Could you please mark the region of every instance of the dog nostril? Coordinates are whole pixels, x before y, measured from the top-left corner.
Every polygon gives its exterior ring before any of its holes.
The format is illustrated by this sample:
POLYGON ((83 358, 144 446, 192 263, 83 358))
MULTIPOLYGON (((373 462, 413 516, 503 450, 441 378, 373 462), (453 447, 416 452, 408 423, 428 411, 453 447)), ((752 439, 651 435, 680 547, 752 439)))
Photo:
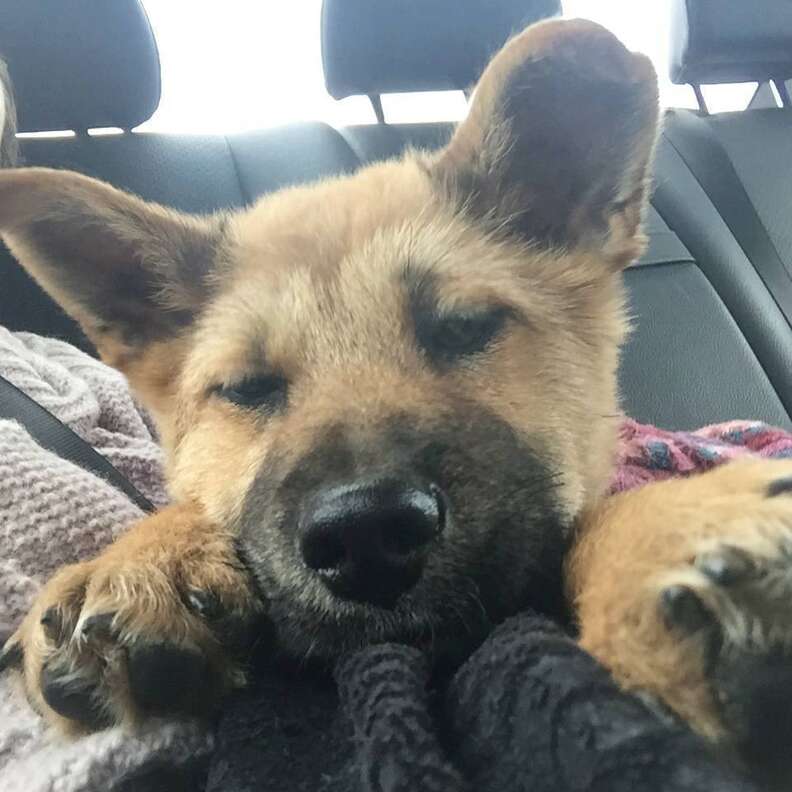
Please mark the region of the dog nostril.
POLYGON ((427 491, 416 490, 406 493, 399 504, 399 508, 395 508, 390 515, 383 515, 383 519, 378 529, 381 533, 381 540, 384 553, 398 562, 408 558, 412 555, 423 550, 440 535, 444 527, 445 511, 442 495, 437 487, 431 485, 427 491))
POLYGON ((418 550, 427 543, 427 538, 424 532, 409 525, 395 525, 391 531, 384 531, 382 540, 383 548, 386 553, 396 557, 401 556, 406 557, 418 550))
POLYGON ((347 553, 342 537, 338 534, 328 531, 312 533, 303 537, 301 550, 305 564, 311 569, 318 572, 323 571, 337 570, 345 563, 347 553))

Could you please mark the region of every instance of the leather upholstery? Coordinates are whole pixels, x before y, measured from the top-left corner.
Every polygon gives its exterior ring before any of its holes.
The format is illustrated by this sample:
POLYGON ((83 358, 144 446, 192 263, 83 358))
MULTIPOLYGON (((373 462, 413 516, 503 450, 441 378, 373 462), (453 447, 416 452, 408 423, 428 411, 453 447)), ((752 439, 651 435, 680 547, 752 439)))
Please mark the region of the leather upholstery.
MULTIPOLYGON (((734 257, 720 255, 711 275, 731 289, 737 276, 741 279, 758 277, 768 293, 768 301, 742 292, 734 295, 736 300, 747 305, 743 319, 735 315, 756 353, 764 357, 765 339, 774 341, 768 370, 788 409, 791 405, 788 396, 792 380, 788 374, 792 356, 786 352, 792 345, 792 229, 790 215, 792 164, 792 109, 773 108, 705 116, 682 110, 671 112, 666 122, 665 136, 683 162, 687 177, 693 180, 717 213, 716 219, 702 219, 693 227, 687 211, 680 211, 678 198, 668 211, 679 215, 675 220, 668 218, 680 235, 701 240, 712 235, 714 223, 724 225, 734 241, 744 263, 731 274, 730 263, 734 257), (764 325, 760 339, 750 340, 753 329, 764 325)), ((679 192, 681 182, 672 183, 665 172, 665 192, 679 192)), ((702 261, 711 260, 711 253, 702 253, 702 261)), ((698 243, 685 239, 689 247, 698 243)))
POLYGON ((670 429, 692 429, 707 424, 739 418, 759 419, 790 428, 792 421, 773 384, 719 295, 695 262, 676 262, 629 270, 626 274, 630 311, 634 321, 634 331, 623 352, 620 376, 624 410, 632 418, 670 429))
MULTIPOLYGON (((792 426, 792 333, 781 312, 708 196, 666 139, 659 142, 654 200, 647 219, 648 250, 626 275, 630 310, 636 325, 623 354, 620 378, 624 407, 630 416, 671 429, 685 429, 739 417, 756 418, 788 427, 792 426)), ((378 160, 416 144, 431 148, 442 145, 453 129, 447 124, 353 126, 340 131, 364 162, 378 160)))
MULTIPOLYGON (((657 152, 655 186, 653 205, 690 252, 700 270, 735 323, 772 385, 787 414, 792 416, 792 329, 718 210, 683 160, 666 139, 661 139, 657 152)), ((762 391, 754 375, 735 364, 729 351, 720 361, 719 371, 708 392, 709 399, 721 399, 718 389, 739 387, 746 393, 757 395, 762 391)), ((687 348, 694 346, 698 335, 714 332, 706 320, 694 325, 689 334, 680 333, 679 345, 687 348)), ((736 409, 731 410, 730 417, 762 417, 757 411, 760 405, 754 404, 753 413, 739 414, 736 409)), ((665 304, 658 299, 658 310, 666 310, 665 304)), ((702 304, 698 312, 706 313, 702 304)), ((789 418, 782 425, 789 426, 789 418)))
POLYGON ((7 62, 17 96, 19 131, 80 130, 95 127, 116 127, 130 129, 149 119, 158 106, 160 95, 160 69, 157 48, 147 17, 138 0, 4 0, 0 5, 0 54, 7 62))
POLYGON ((327 91, 337 99, 353 95, 469 88, 475 82, 492 54, 500 48, 508 38, 531 22, 561 13, 560 0, 360 0, 324 0, 322 12, 322 55, 327 91))
POLYGON ((733 165, 735 172, 746 192, 786 270, 788 277, 792 278, 792 160, 792 108, 751 111, 746 113, 726 113, 706 118, 713 135, 725 151, 733 165))
MULTIPOLYGON (((185 211, 202 213, 243 206, 267 192, 297 183, 335 175, 358 167, 357 158, 339 133, 324 124, 315 123, 228 137, 127 133, 122 135, 94 137, 82 135, 72 138, 23 140, 22 152, 24 164, 73 169, 107 181, 141 196, 185 211)), ((0 245, 0 325, 63 338, 89 351, 91 347, 77 326, 11 258, 0 245)))
POLYGON ((455 125, 448 123, 415 123, 413 124, 385 124, 352 126, 339 130, 362 163, 370 163, 394 157, 410 146, 423 149, 437 149, 449 141, 455 125))
MULTIPOLYGON (((686 428, 730 418, 756 418, 792 427, 792 329, 750 259, 750 247, 737 238, 686 162, 666 138, 658 146, 654 208, 648 218, 649 250, 626 275, 631 310, 637 326, 624 352, 620 378, 626 410, 634 417, 670 428, 686 428)), ((334 130, 324 124, 302 124, 284 128, 228 137, 174 136, 135 133, 106 137, 24 140, 23 155, 28 163, 72 168, 100 177, 148 198, 189 211, 204 212, 246 205, 264 193, 295 183, 348 172, 371 161, 398 155, 409 145, 437 148, 452 134, 449 124, 374 125, 334 130)), ((792 262, 792 241, 787 211, 790 199, 783 163, 790 161, 789 112, 778 110, 709 118, 712 133, 733 162, 734 170, 783 262, 792 262)), ((90 348, 77 329, 5 253, 0 253, 0 325, 68 338, 90 348)))
MULTIPOLYGON (((792 332, 714 206, 667 141, 660 141, 655 207, 648 217, 649 250, 627 274, 630 307, 637 325, 624 354, 620 381, 628 414, 670 428, 685 428, 735 417, 751 417, 789 426, 792 407, 792 332)), ((448 124, 351 127, 337 132, 322 124, 307 124, 225 138, 134 134, 106 137, 24 141, 24 154, 29 163, 71 167, 112 181, 147 198, 198 213, 245 205, 265 193, 293 183, 346 172, 365 162, 399 154, 407 145, 440 146, 452 130, 448 124)), ((0 298, 0 323, 19 329, 27 329, 81 340, 76 328, 7 257, 0 260, 0 278, 10 299, 0 298)))
POLYGON ((792 77, 792 4, 787 0, 672 0, 670 75, 673 82, 679 84, 712 84, 756 81, 761 82, 771 78, 783 80, 792 77))
MULTIPOLYGON (((670 112, 663 133, 679 154, 708 195, 752 263, 770 292, 776 299, 788 322, 792 325, 792 284, 790 262, 784 262, 768 231, 768 220, 776 220, 777 227, 780 213, 786 214, 786 202, 774 207, 772 199, 778 199, 779 165, 774 163, 772 172, 762 165, 766 157, 755 144, 767 136, 752 135, 746 140, 738 127, 743 126, 738 118, 728 119, 726 123, 717 127, 731 142, 748 165, 756 162, 758 168, 747 168, 746 179, 740 179, 734 165, 716 132, 714 119, 684 110, 670 112), (764 209, 764 221, 746 188, 749 181, 756 188, 757 196, 764 209), (752 174, 757 171, 768 178, 757 180, 752 174), (731 129, 731 120, 737 121, 738 130, 731 129), (760 200, 769 193, 771 202, 760 200)), ((756 113, 743 113, 744 118, 755 120, 756 113)), ((788 235, 780 232, 781 241, 791 241, 788 235)), ((758 113, 760 118, 767 117, 766 110, 758 113)))

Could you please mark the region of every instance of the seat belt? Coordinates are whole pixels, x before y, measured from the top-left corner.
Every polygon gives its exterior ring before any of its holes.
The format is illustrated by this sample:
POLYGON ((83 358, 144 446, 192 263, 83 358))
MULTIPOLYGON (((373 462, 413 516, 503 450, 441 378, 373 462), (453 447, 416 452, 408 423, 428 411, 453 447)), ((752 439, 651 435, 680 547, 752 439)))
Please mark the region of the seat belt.
POLYGON ((674 115, 673 123, 666 124, 662 133, 686 164, 707 195, 752 264, 788 322, 792 325, 792 279, 740 179, 728 154, 705 120, 694 112, 686 110, 668 111, 674 115))
POLYGON ((151 512, 155 510, 155 506, 124 476, 105 458, 51 413, 7 380, 0 375, 0 419, 10 419, 19 422, 41 446, 63 458, 98 476, 122 492, 144 512, 151 512))

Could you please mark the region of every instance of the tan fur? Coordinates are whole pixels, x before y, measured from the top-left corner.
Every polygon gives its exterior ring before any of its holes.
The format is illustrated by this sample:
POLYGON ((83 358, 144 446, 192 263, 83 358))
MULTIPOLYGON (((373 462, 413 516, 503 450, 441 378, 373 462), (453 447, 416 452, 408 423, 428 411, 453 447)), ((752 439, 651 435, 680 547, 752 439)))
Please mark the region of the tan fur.
POLYGON ((181 380, 180 423, 201 428, 186 434, 174 457, 174 485, 179 492, 201 499, 216 519, 224 519, 249 480, 251 466, 266 452, 266 441, 278 433, 288 434, 297 454, 331 416, 340 420, 339 404, 374 421, 395 407, 429 413, 442 409, 444 389, 468 392, 526 434, 544 433, 567 474, 566 501, 570 516, 600 496, 611 466, 617 400, 615 390, 616 348, 624 336, 622 283, 595 255, 577 251, 561 256, 490 238, 437 204, 419 161, 376 165, 353 178, 290 191, 267 200, 232 222, 237 269, 198 327, 193 355, 187 360, 181 380), (437 382, 405 339, 405 328, 380 322, 380 316, 403 313, 402 297, 394 287, 405 261, 432 262, 431 271, 441 276, 440 300, 449 305, 494 302, 512 305, 530 319, 530 325, 517 327, 489 364, 486 383, 478 370, 453 372, 445 382, 437 382), (209 398, 197 399, 212 383, 230 381, 255 373, 266 348, 267 365, 305 383, 305 410, 297 389, 288 415, 282 423, 273 421, 261 443, 249 444, 254 421, 209 398), (227 455, 235 462, 220 481, 216 466, 203 450, 223 435, 245 453, 227 455), (322 321, 322 299, 343 302, 344 323, 330 326, 322 321), (591 412, 603 417, 591 432, 591 412), (543 381, 541 390, 523 387, 532 381, 543 381), (345 339, 354 337, 357 348, 351 349, 345 339))
POLYGON ((705 541, 721 537, 759 545, 767 532, 789 530, 792 515, 786 500, 763 497, 769 481, 788 471, 784 465, 738 466, 690 481, 669 482, 600 503, 613 466, 618 418, 617 355, 627 331, 621 270, 642 252, 647 173, 656 134, 657 92, 651 66, 593 23, 552 21, 531 28, 513 40, 490 64, 476 90, 470 114, 446 149, 434 155, 416 153, 340 178, 280 192, 228 218, 186 218, 75 174, 35 169, 0 174, 0 230, 27 270, 81 322, 106 361, 123 370, 158 419, 167 453, 171 492, 180 504, 140 523, 98 559, 62 571, 46 588, 13 640, 24 646, 26 690, 38 707, 63 726, 41 697, 39 673, 53 659, 98 682, 112 717, 132 722, 138 715, 111 647, 93 648, 111 661, 103 673, 80 637, 57 649, 38 621, 53 604, 72 628, 88 615, 112 609, 125 645, 169 637, 206 653, 226 689, 240 680, 239 666, 223 655, 204 623, 184 607, 177 586, 215 591, 231 610, 246 618, 258 608, 233 559, 233 533, 262 468, 273 459, 287 467, 298 465, 322 433, 340 425, 354 446, 376 448, 378 428, 397 415, 410 415, 416 424, 442 423, 456 402, 494 416, 540 450, 549 467, 561 473, 555 494, 565 526, 577 518, 579 542, 569 562, 569 591, 581 621, 581 644, 607 664, 624 687, 650 689, 712 740, 723 736, 697 638, 683 641, 659 617, 658 592, 670 580, 690 581, 690 563, 705 541), (439 371, 416 346, 405 278, 431 276, 439 311, 504 305, 514 317, 486 354, 439 371), (218 388, 274 371, 289 380, 289 409, 272 415, 246 410, 218 396, 218 388), (609 96, 625 117, 601 114, 596 96, 570 104, 556 89, 553 64, 561 76, 575 69, 609 96), (508 93, 523 74, 527 83, 516 87, 538 105, 536 114, 509 116, 508 93), (133 274, 142 318, 116 293, 115 282, 133 274), (570 161, 531 164, 531 150, 554 157, 567 134, 570 161), (196 257, 204 262, 193 279, 186 269, 196 257), (564 214, 548 219, 543 198, 564 214), (528 161, 511 160, 519 140, 528 161), (552 115, 552 135, 541 124, 552 115), (595 128, 581 126, 589 113, 595 128))
POLYGON ((205 519, 193 505, 187 503, 162 510, 137 524, 95 560, 63 568, 48 583, 11 641, 25 645, 23 672, 25 687, 32 704, 66 732, 81 732, 80 726, 51 710, 43 700, 39 679, 44 664, 53 660, 51 639, 41 625, 41 617, 53 607, 64 630, 74 631, 94 615, 115 614, 112 628, 120 633, 117 641, 76 640, 69 645, 67 654, 57 657, 58 662, 73 668, 75 674, 89 678, 94 674, 101 678, 95 701, 111 719, 132 726, 142 718, 127 690, 125 646, 144 641, 155 643, 167 641, 180 648, 201 651, 217 671, 218 684, 215 690, 207 689, 200 692, 208 709, 231 689, 245 683, 244 669, 230 663, 209 627, 185 606, 175 587, 213 592, 230 615, 242 616, 259 610, 232 549, 231 538, 205 519))
MULTIPOLYGON (((581 522, 581 538, 568 562, 568 587, 581 627, 580 644, 604 663, 625 688, 648 691, 658 696, 705 736, 716 741, 727 736, 708 674, 700 635, 686 636, 666 626, 658 599, 662 589, 677 583, 693 587, 716 612, 728 606, 724 598, 692 567, 695 557, 723 544, 744 548, 760 559, 778 554, 778 541, 789 536, 792 529, 792 506, 788 497, 767 498, 768 488, 773 481, 792 474, 792 463, 784 461, 739 461, 691 479, 660 482, 609 499, 581 522)), ((734 641, 745 640, 745 625, 734 624, 734 641)), ((775 626, 783 633, 789 630, 789 621, 786 617, 775 626)), ((771 616, 771 603, 761 605, 760 615, 771 616)))

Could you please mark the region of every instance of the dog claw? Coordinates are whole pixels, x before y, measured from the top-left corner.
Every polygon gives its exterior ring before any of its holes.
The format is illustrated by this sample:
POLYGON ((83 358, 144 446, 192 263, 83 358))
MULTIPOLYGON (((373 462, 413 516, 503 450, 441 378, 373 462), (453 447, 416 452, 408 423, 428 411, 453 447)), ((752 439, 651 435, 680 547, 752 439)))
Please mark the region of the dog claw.
POLYGON ((40 619, 40 623, 47 638, 54 642, 61 642, 63 625, 61 617, 57 607, 52 606, 44 612, 40 619))
POLYGON ((186 595, 187 603, 191 609, 203 618, 211 620, 220 617, 220 605, 216 596, 210 592, 194 590, 190 590, 186 595))
POLYGON ((81 632, 84 637, 94 639, 109 639, 115 637, 117 633, 113 626, 116 613, 101 613, 89 617, 82 623, 81 632))
POLYGON ((18 643, 15 643, 10 645, 6 645, 0 653, 0 672, 10 668, 17 667, 21 665, 24 657, 22 645, 18 643))

